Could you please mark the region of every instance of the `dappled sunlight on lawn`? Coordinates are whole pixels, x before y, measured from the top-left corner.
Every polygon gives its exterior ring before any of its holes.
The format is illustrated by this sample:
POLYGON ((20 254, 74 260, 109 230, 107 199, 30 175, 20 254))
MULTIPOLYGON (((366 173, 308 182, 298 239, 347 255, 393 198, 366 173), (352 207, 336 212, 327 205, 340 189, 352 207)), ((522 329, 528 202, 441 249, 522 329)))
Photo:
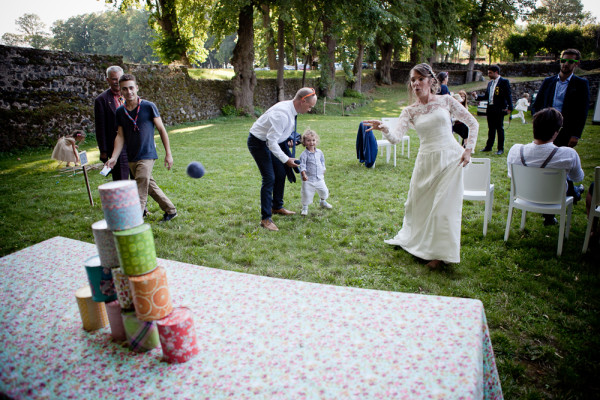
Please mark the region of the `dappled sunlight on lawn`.
MULTIPOLYGON (((169 130, 169 134, 188 133, 192 133, 203 129, 210 128, 214 126, 214 124, 206 124, 208 125, 196 126, 186 127, 177 129, 169 130)), ((156 138, 159 135, 155 135, 156 138)))
MULTIPOLYGON (((23 162, 17 161, 18 164, 12 165, 8 168, 3 168, 0 170, 0 174, 23 172, 21 171, 40 172, 55 171, 59 172, 67 166, 65 162, 59 164, 59 162, 51 158, 52 151, 48 151, 48 157, 28 162, 23 162)), ((97 149, 85 150, 88 158, 88 165, 92 165, 99 162, 99 150, 97 149)))

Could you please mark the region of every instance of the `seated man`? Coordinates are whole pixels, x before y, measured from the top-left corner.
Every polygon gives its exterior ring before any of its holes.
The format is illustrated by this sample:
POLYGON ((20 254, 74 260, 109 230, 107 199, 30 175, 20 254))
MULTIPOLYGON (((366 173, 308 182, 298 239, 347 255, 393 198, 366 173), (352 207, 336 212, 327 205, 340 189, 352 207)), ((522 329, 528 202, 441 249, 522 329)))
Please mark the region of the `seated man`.
MULTIPOLYGON (((578 154, 572 147, 558 147, 552 143, 562 128, 563 118, 560 112, 554 108, 550 107, 538 111, 533 117, 533 133, 534 141, 528 145, 516 144, 512 146, 507 157, 508 173, 510 178, 510 164, 517 164, 531 167, 565 169, 567 173, 568 183, 567 196, 573 196, 575 200, 579 200, 583 191, 583 184, 575 188, 571 182, 579 182, 583 180, 584 174, 578 154)), ((544 225, 552 225, 557 223, 553 215, 544 215, 544 225)))

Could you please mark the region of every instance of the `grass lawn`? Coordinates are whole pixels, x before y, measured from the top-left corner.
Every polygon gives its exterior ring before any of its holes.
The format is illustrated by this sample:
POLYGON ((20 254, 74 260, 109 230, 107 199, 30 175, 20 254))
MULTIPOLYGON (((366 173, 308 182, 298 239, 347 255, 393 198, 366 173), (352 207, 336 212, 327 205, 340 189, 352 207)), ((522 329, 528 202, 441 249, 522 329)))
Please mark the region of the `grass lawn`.
MULTIPOLYGON (((485 239, 482 235, 483 202, 465 202, 463 212, 461 263, 433 272, 408 253, 382 243, 400 230, 409 183, 419 142, 414 131, 411 135, 411 159, 398 155, 398 164, 395 168, 381 157, 375 169, 367 169, 356 160, 355 141, 358 124, 362 119, 398 115, 402 104, 407 104, 404 84, 372 91, 372 100, 349 116, 306 114, 298 117, 298 132, 309 126, 319 133, 327 164, 326 181, 331 193, 331 211, 311 206, 308 216, 273 217, 280 230, 277 234, 260 228, 260 175, 245 143, 253 119, 245 117, 225 118, 169 127, 175 166, 168 172, 159 160, 154 169, 154 178, 178 208, 179 217, 167 224, 157 224, 162 215, 156 203, 149 200, 150 218, 159 257, 188 263, 274 277, 372 289, 481 299, 485 308, 505 398, 510 399, 599 399, 599 314, 600 296, 598 258, 580 255, 586 226, 585 204, 581 203, 574 207, 570 237, 565 243, 562 257, 556 258, 558 227, 543 227, 541 216, 530 214, 524 232, 517 230, 521 215, 516 211, 508 243, 503 241, 508 205, 509 181, 506 175, 506 157, 476 152, 475 157, 489 156, 492 161, 492 183, 496 184, 493 214, 485 239), (184 170, 190 161, 202 161, 207 174, 197 181, 187 177, 184 170)), ((90 207, 82 175, 60 174, 50 157, 52 148, 0 154, 0 256, 58 235, 94 243, 90 224, 103 218, 97 186, 107 181, 95 171, 89 173, 96 206, 90 207)), ((586 175, 584 186, 589 187, 595 166, 600 165, 600 126, 593 126, 590 119, 578 148, 586 175)), ((513 121, 506 131, 506 151, 515 143, 532 141, 531 125, 513 121)), ((286 207, 300 212, 300 182, 286 185, 286 207)), ((92 163, 99 161, 94 139, 88 138, 85 148, 92 163)), ((481 128, 477 148, 482 149, 488 132, 485 117, 478 117, 481 128)), ((165 155, 157 136, 159 158, 165 155)))

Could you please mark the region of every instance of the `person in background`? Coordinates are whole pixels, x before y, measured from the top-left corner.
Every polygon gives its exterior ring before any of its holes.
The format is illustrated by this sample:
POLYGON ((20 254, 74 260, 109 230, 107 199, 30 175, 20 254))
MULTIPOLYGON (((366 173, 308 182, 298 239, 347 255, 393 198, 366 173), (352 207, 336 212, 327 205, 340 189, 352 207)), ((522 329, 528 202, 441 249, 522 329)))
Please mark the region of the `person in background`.
MULTIPOLYGON (((516 144, 511 147, 507 158, 508 176, 511 177, 510 164, 523 165, 529 167, 564 169, 567 173, 567 179, 576 182, 582 181, 584 177, 584 172, 581 167, 581 162, 579 156, 575 150, 568 147, 557 147, 553 142, 561 129, 563 122, 563 117, 559 111, 551 107, 538 111, 533 117, 533 142, 525 145, 521 144, 516 144)), ((544 214, 544 225, 553 225, 557 223, 554 215, 544 214)), ((565 181, 566 195, 575 195, 570 192, 569 185, 565 181)), ((579 192, 583 191, 583 185, 576 188, 579 192)))
POLYGON ((483 95, 479 95, 475 92, 472 92, 472 96, 478 101, 486 100, 488 102, 487 107, 486 114, 488 125, 488 138, 485 147, 480 151, 485 152, 492 151, 495 140, 496 132, 498 137, 497 152, 494 154, 501 155, 504 153, 504 116, 511 113, 513 109, 513 105, 510 84, 508 80, 500 76, 500 68, 496 65, 491 65, 488 69, 488 76, 490 81, 483 95))
MULTIPOLYGON (((469 131, 467 126, 462 122, 457 120, 453 122, 453 132, 457 133, 462 139, 461 145, 464 147, 465 143, 465 139, 467 139, 469 131)), ((464 90, 460 90, 460 91, 452 96, 463 106, 468 109, 467 98, 467 94, 464 90)))
MULTIPOLYGON (((95 100, 94 104, 95 126, 96 138, 100 153, 100 160, 105 163, 112 154, 117 133, 116 116, 116 111, 124 102, 120 92, 119 79, 123 74, 123 69, 118 66, 109 66, 106 71, 106 80, 109 85, 109 89, 100 94, 95 100)), ((129 179, 129 169, 126 148, 123 148, 114 167, 110 172, 113 180, 125 180, 129 179)))
POLYGON ((553 107, 560 111, 564 119, 564 123, 561 131, 555 139, 554 144, 559 147, 564 146, 575 147, 582 135, 588 114, 590 99, 590 92, 588 80, 574 75, 575 69, 580 65, 581 55, 577 49, 568 49, 563 51, 560 60, 560 71, 558 75, 546 78, 543 82, 532 106, 532 113, 548 107, 553 107))
POLYGON ((80 162, 77 144, 83 141, 86 137, 86 133, 80 130, 76 130, 71 133, 63 137, 60 137, 57 142, 53 151, 51 158, 58 161, 60 166, 62 162, 66 162, 66 167, 70 167, 71 161, 77 166, 80 162))
POLYGON ((165 156, 164 165, 170 170, 173 164, 173 158, 171 152, 169 138, 156 105, 150 101, 139 98, 138 94, 139 90, 135 76, 130 74, 123 74, 119 80, 121 92, 125 100, 125 104, 117 109, 116 113, 117 135, 115 139, 113 152, 111 157, 105 164, 112 169, 119 159, 122 149, 126 145, 130 171, 136 181, 142 210, 145 213, 148 194, 156 201, 164 212, 161 222, 168 222, 177 216, 176 208, 171 201, 158 186, 152 176, 153 165, 158 157, 154 140, 155 127, 158 131, 165 149, 165 156))
POLYGON ((274 105, 258 118, 251 127, 247 142, 248 148, 257 165, 262 178, 260 194, 261 198, 261 226, 270 231, 275 231, 279 230, 272 220, 272 214, 292 215, 296 212, 285 209, 283 200, 285 188, 286 171, 285 167, 294 168, 296 159, 285 154, 284 149, 290 151, 286 147, 291 134, 296 131, 296 121, 297 115, 309 112, 315 105, 317 101, 315 89, 306 87, 298 90, 293 100, 282 101, 274 105))
POLYGON ((512 120, 514 118, 520 118, 521 119, 523 124, 527 124, 526 123, 524 116, 524 112, 527 111, 529 106, 530 106, 529 99, 529 94, 525 92, 522 96, 517 102, 515 106, 515 110, 517 110, 518 114, 514 117, 513 118, 512 113, 509 118, 512 120))
POLYGON ((447 85, 449 77, 449 76, 448 72, 442 71, 438 73, 437 78, 440 83, 440 90, 439 95, 451 95, 451 94, 447 85))

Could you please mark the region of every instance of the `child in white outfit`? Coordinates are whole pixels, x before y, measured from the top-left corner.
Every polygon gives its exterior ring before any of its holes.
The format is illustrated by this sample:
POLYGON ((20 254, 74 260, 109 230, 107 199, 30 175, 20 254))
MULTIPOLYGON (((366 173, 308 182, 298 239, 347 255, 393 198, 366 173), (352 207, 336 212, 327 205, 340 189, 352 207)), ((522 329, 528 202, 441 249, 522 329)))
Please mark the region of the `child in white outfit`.
MULTIPOLYGON (((530 104, 528 100, 529 99, 529 95, 528 93, 524 93, 522 98, 519 99, 516 104, 515 108, 518 112, 517 116, 513 118, 521 118, 523 124, 527 123, 526 122, 524 116, 524 111, 528 111, 527 110, 530 104)), ((514 117, 511 114, 511 119, 514 117)))
POLYGON ((331 210, 332 206, 325 200, 329 197, 329 192, 324 180, 324 173, 326 169, 323 152, 315 147, 319 142, 319 137, 314 131, 307 129, 302 136, 302 143, 306 148, 301 155, 299 168, 302 178, 301 196, 302 206, 301 215, 306 216, 308 213, 308 206, 312 203, 315 192, 319 193, 320 199, 320 206, 331 210))

